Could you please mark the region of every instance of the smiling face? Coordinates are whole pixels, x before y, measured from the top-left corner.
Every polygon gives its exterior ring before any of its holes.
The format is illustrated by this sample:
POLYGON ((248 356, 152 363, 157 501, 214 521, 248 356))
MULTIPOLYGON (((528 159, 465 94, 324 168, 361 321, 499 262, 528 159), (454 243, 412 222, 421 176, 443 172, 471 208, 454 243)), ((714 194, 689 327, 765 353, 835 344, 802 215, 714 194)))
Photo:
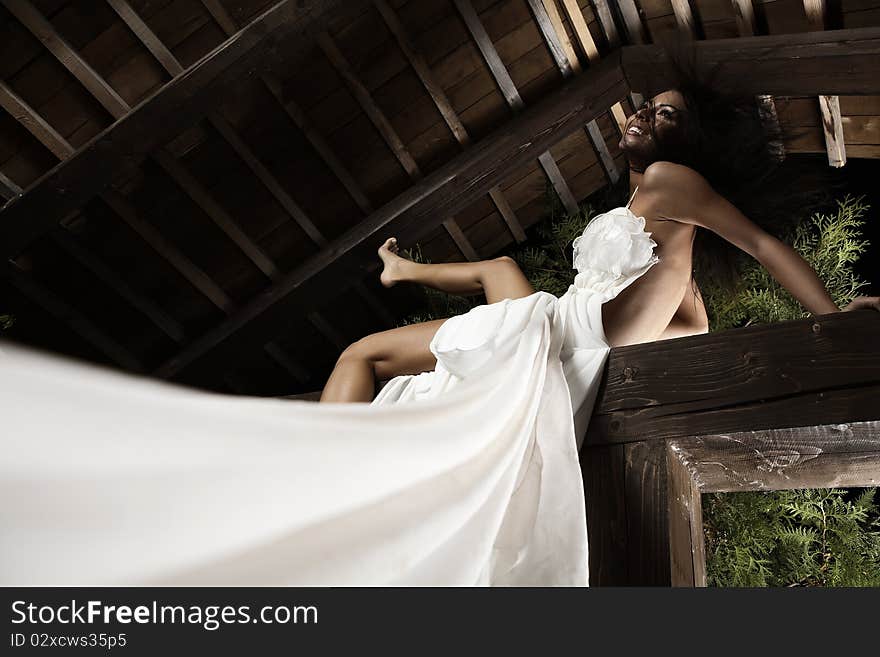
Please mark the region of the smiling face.
POLYGON ((685 100, 681 93, 675 90, 669 90, 658 94, 644 104, 636 113, 629 117, 619 144, 621 149, 626 155, 633 170, 642 171, 653 162, 663 158, 664 151, 680 148, 686 141, 685 126, 687 111, 685 100))

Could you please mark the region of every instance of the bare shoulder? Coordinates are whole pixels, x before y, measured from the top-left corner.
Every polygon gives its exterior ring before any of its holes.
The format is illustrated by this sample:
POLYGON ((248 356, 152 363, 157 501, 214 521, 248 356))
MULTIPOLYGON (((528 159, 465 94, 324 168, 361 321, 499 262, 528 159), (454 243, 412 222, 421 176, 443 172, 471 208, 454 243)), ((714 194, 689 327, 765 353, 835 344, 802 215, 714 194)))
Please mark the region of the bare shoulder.
POLYGON ((705 207, 718 196, 704 176, 690 167, 666 161, 657 161, 646 167, 640 186, 640 193, 643 191, 649 196, 658 215, 669 219, 680 220, 691 216, 701 208, 705 207))

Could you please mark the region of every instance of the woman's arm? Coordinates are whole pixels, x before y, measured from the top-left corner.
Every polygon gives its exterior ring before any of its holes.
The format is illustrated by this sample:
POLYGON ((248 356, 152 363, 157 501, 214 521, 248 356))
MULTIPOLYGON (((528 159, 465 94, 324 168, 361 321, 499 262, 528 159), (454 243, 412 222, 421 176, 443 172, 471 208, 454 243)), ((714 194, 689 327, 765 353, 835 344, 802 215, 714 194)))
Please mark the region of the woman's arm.
MULTIPOLYGON (((670 163, 653 163, 645 173, 645 182, 655 189, 662 184, 666 190, 678 190, 678 193, 664 193, 665 203, 664 214, 670 219, 698 225, 714 232, 753 257, 812 314, 834 313, 839 310, 824 285, 810 265, 792 248, 766 232, 746 217, 732 204, 713 190, 704 178, 690 168, 670 163)), ((844 310, 875 306, 880 311, 880 300, 876 297, 858 297, 863 300, 849 305, 844 310)))

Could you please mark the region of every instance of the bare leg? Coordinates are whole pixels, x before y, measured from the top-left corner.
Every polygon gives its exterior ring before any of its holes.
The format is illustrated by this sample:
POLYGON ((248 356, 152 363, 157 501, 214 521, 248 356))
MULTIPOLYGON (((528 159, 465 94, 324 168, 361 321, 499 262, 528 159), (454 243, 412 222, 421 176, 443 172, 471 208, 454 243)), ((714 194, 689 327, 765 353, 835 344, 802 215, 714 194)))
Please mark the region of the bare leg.
MULTIPOLYGON (((405 374, 416 374, 436 368, 436 359, 428 347, 440 326, 446 320, 441 319, 394 329, 366 336, 349 347, 342 353, 322 393, 321 402, 370 402, 373 398, 376 379, 384 380, 405 374)), ((485 293, 487 303, 494 303, 505 298, 513 299, 531 295, 534 290, 512 258, 505 257, 476 262, 431 264, 415 263, 397 255, 397 241, 391 238, 378 251, 385 266, 379 280, 388 288, 401 281, 423 284, 452 294, 467 295, 485 293)))
POLYGON ((342 353, 321 395, 320 402, 368 402, 373 399, 376 380, 386 380, 402 374, 416 374, 436 368, 436 359, 428 347, 444 319, 440 319, 401 327, 369 335, 354 343, 342 353))
POLYGON ((428 264, 416 263, 399 256, 395 238, 390 238, 379 250, 379 255, 385 266, 380 278, 384 286, 390 287, 399 282, 410 282, 422 284, 445 292, 464 296, 485 293, 487 303, 491 304, 506 298, 514 299, 531 295, 535 291, 514 260, 506 256, 489 260, 472 262, 428 264))

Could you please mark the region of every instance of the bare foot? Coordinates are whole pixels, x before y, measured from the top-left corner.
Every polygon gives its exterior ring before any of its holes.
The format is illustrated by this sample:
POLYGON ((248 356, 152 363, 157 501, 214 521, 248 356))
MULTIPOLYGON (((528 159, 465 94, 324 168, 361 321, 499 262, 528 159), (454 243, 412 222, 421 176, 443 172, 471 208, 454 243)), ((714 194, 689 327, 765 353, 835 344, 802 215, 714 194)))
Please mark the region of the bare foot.
POLYGON ((378 254, 384 264, 384 268, 380 276, 380 281, 382 285, 389 288, 396 284, 402 277, 401 265, 408 261, 398 254, 399 247, 396 238, 391 237, 378 250, 378 254))

